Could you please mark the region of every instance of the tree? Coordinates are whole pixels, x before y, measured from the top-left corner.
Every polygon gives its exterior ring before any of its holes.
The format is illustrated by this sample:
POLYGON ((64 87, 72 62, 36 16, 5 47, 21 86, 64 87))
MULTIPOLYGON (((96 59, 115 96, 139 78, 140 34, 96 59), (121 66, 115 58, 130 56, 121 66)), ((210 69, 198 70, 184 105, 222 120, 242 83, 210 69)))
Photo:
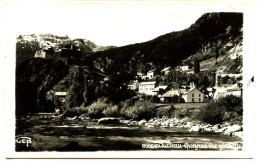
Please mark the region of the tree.
POLYGON ((206 91, 208 86, 210 85, 210 82, 207 76, 205 75, 200 75, 199 78, 198 83, 199 89, 203 89, 201 90, 206 91))
POLYGON ((68 94, 66 98, 67 108, 70 108, 79 106, 84 103, 84 96, 83 94, 85 89, 84 74, 82 67, 78 67, 73 77, 73 84, 70 86, 68 94))
POLYGON ((185 101, 183 98, 177 95, 174 95, 172 99, 172 102, 175 103, 184 103, 185 101))
POLYGON ((226 76, 220 78, 220 84, 227 84, 227 83, 230 78, 227 74, 226 76))
POLYGON ((217 42, 215 45, 215 52, 216 64, 218 63, 217 60, 219 56, 219 47, 217 46, 217 42))
POLYGON ((155 95, 151 97, 150 100, 152 103, 159 103, 160 102, 160 98, 157 96, 155 95))
POLYGON ((74 82, 77 84, 83 85, 84 83, 84 73, 82 67, 78 67, 75 73, 74 78, 74 82))
POLYGON ((68 109, 74 107, 80 106, 84 101, 84 98, 82 93, 83 91, 82 85, 76 84, 74 82, 74 85, 73 83, 69 89, 68 96, 67 94, 66 101, 67 107, 68 109))
POLYGON ((96 88, 94 84, 92 83, 94 82, 88 82, 90 83, 85 83, 84 94, 83 92, 84 100, 84 106, 86 106, 92 103, 97 97, 96 93, 95 95, 96 89, 96 88))
POLYGON ((194 69, 194 73, 196 74, 200 72, 200 64, 197 58, 196 60, 195 58, 194 63, 194 67, 193 65, 194 69))
POLYGON ((134 95, 133 91, 129 90, 127 86, 130 80, 134 78, 135 77, 137 68, 135 68, 136 64, 133 60, 130 64, 132 65, 127 64, 123 64, 121 60, 116 60, 114 63, 108 66, 106 71, 107 75, 107 79, 108 80, 104 81, 103 90, 102 89, 103 96, 107 97, 110 101, 119 106, 120 106, 120 102, 130 98, 134 95))

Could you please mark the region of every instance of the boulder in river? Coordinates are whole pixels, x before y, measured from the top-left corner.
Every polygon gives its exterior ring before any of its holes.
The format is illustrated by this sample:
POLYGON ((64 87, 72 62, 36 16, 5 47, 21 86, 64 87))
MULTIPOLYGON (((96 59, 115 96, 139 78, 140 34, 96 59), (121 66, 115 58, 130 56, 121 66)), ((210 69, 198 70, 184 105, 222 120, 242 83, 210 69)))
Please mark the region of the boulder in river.
POLYGON ((111 117, 107 118, 103 118, 99 119, 97 124, 120 124, 120 120, 118 118, 114 118, 111 117))
POLYGON ((223 133, 227 128, 228 127, 224 127, 217 130, 214 130, 215 133, 223 133))
POLYGON ((189 130, 189 132, 199 132, 201 128, 199 127, 201 126, 195 125, 197 126, 192 126, 189 130))
POLYGON ((149 125, 146 127, 150 128, 154 128, 154 125, 149 125))
POLYGON ((130 124, 131 121, 129 120, 120 120, 120 123, 125 124, 130 124))
POLYGON ((191 128, 192 124, 191 122, 187 122, 184 126, 184 128, 188 128, 187 129, 191 128))
POLYGON ((170 123, 167 119, 166 121, 162 122, 161 121, 161 126, 165 126, 168 127, 170 123))
POLYGON ((213 132, 213 131, 212 127, 207 127, 202 130, 205 132, 213 132))
POLYGON ((242 127, 238 125, 231 125, 233 126, 228 126, 227 129, 222 133, 225 135, 230 135, 234 132, 242 131, 242 127))
POLYGON ((144 118, 142 121, 141 119, 138 123, 138 125, 143 125, 147 122, 144 118))
POLYGON ((233 136, 240 137, 238 138, 243 138, 243 131, 237 131, 239 132, 235 132, 231 135, 233 136))

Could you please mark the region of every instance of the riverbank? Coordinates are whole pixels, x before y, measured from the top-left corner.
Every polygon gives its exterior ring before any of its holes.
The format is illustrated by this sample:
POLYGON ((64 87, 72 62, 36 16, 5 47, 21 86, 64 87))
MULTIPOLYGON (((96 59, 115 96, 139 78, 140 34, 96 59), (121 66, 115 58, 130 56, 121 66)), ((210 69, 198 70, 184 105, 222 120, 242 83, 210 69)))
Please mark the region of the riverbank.
POLYGON ((243 127, 239 125, 235 124, 236 125, 232 125, 229 123, 216 124, 214 125, 208 124, 198 121, 189 121, 188 119, 184 118, 185 119, 171 118, 163 117, 159 119, 155 118, 154 118, 147 121, 145 120, 136 121, 130 120, 122 120, 119 122, 129 125, 140 125, 145 126, 150 128, 155 127, 168 128, 166 127, 184 128, 188 130, 190 132, 206 132, 219 133, 223 135, 231 136, 235 136, 241 138, 242 140, 243 136, 243 127))
POLYGON ((137 126, 151 128, 182 128, 187 130, 190 132, 200 132, 217 133, 226 136, 234 136, 242 139, 243 137, 243 128, 242 126, 237 124, 233 124, 233 125, 227 122, 222 123, 213 125, 201 122, 202 121, 193 121, 189 118, 183 118, 181 119, 176 117, 172 118, 169 118, 164 116, 161 118, 153 118, 149 120, 145 120, 145 119, 139 121, 130 119, 131 120, 126 120, 121 118, 117 118, 109 117, 97 119, 91 119, 87 116, 83 115, 63 118, 62 115, 53 114, 49 113, 50 114, 42 114, 38 116, 27 116, 30 118, 37 118, 41 120, 47 120, 70 121, 86 121, 86 122, 90 121, 93 123, 99 124, 103 125, 108 124, 131 126, 137 126))
MULTIPOLYGON (((92 119, 93 122, 97 122, 97 125, 101 120, 103 124, 107 124, 103 121, 108 121, 107 123, 114 124, 123 124, 129 126, 142 126, 150 128, 158 127, 163 128, 182 128, 186 129, 190 132, 205 132, 218 133, 227 136, 233 136, 238 137, 242 139, 243 137, 243 128, 242 126, 237 124, 233 124, 233 125, 227 122, 222 123, 213 125, 201 122, 202 121, 191 121, 187 118, 179 119, 175 117, 173 118, 169 118, 164 116, 161 118, 154 118, 149 120, 145 120, 145 119, 139 121, 133 120, 125 120, 118 118, 110 118, 112 117, 97 119, 92 119)), ((81 116, 77 117, 71 118, 66 118, 66 120, 91 120, 87 117, 81 116)))

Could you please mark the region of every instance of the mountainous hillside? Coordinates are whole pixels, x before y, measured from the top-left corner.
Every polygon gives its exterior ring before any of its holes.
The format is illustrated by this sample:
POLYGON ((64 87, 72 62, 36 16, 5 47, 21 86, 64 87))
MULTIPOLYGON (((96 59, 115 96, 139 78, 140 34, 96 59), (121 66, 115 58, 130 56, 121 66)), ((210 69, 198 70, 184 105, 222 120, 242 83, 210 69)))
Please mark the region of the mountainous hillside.
MULTIPOLYGON (((200 55, 199 53, 203 48, 209 44, 209 48, 214 48, 216 44, 221 45, 221 43, 225 43, 227 41, 231 41, 240 35, 241 38, 241 31, 243 24, 243 17, 242 13, 206 13, 192 25, 188 28, 184 30, 176 32, 169 33, 158 37, 152 40, 147 42, 134 44, 116 48, 113 48, 102 52, 98 52, 91 54, 92 62, 93 60, 95 66, 105 72, 107 70, 108 64, 112 63, 119 64, 129 64, 132 60, 132 62, 137 63, 138 71, 145 72, 151 69, 162 69, 167 66, 171 66, 174 67, 178 65, 185 59, 193 55, 200 55)), ((214 56, 214 54, 208 56, 207 59, 214 56)), ((201 62, 204 58, 200 60, 201 62)), ((195 58, 194 56, 191 58, 195 58)))
POLYGON ((51 59, 47 59, 35 58, 36 59, 31 59, 23 62, 16 67, 16 112, 19 114, 33 113, 38 112, 42 110, 47 111, 54 108, 52 102, 46 100, 46 93, 59 82, 59 80, 66 76, 68 73, 68 67, 64 63, 60 62, 56 63, 51 59))
POLYGON ((102 97, 106 97, 110 101, 119 105, 120 101, 124 101, 133 97, 135 93, 129 90, 127 86, 131 80, 135 80, 138 72, 145 73, 150 70, 154 69, 159 72, 164 68, 169 66, 173 68, 168 75, 159 74, 154 80, 167 84, 174 81, 180 85, 187 85, 191 82, 194 82, 200 90, 206 92, 207 88, 215 85, 215 78, 217 73, 242 73, 242 62, 243 58, 242 54, 243 36, 243 13, 206 13, 187 29, 181 31, 168 33, 146 42, 119 47, 101 47, 90 41, 85 39, 78 39, 70 40, 67 36, 61 37, 48 34, 46 35, 35 35, 19 36, 17 40, 17 63, 18 65, 16 70, 17 108, 23 111, 33 111, 36 107, 38 111, 42 109, 48 110, 49 104, 54 98, 55 92, 67 92, 68 106, 69 108, 82 105, 87 105, 96 99, 102 97), (47 47, 60 48, 73 46, 82 50, 82 57, 74 64, 68 66, 61 62, 55 62, 52 60, 32 58, 36 50, 47 47), (188 65, 192 68, 184 73, 174 71, 174 67, 183 64, 188 65), (199 69, 198 72, 194 72, 195 67, 199 69), (32 103, 35 108, 31 108, 32 103))

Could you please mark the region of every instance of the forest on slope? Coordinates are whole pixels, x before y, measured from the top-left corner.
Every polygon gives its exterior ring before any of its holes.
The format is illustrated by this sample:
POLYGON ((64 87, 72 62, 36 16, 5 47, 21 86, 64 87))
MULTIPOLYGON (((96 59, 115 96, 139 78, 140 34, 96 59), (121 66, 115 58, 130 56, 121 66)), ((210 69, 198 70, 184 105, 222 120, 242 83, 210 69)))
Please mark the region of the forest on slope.
POLYGON ((184 30, 176 32, 172 32, 158 37, 154 39, 147 42, 128 45, 126 46, 115 48, 100 52, 97 52, 92 54, 86 58, 86 63, 90 62, 94 62, 94 65, 101 69, 105 72, 107 68, 110 63, 119 64, 128 64, 132 62, 137 64, 138 70, 142 72, 146 72, 151 69, 162 69, 165 67, 170 66, 174 67, 180 64, 182 60, 183 60, 196 53, 201 49, 203 45, 210 43, 215 44, 219 38, 223 38, 234 37, 238 36, 243 25, 243 13, 206 13, 193 24, 188 28, 184 30), (232 28, 228 36, 219 37, 219 35, 224 34, 229 26, 232 28))

